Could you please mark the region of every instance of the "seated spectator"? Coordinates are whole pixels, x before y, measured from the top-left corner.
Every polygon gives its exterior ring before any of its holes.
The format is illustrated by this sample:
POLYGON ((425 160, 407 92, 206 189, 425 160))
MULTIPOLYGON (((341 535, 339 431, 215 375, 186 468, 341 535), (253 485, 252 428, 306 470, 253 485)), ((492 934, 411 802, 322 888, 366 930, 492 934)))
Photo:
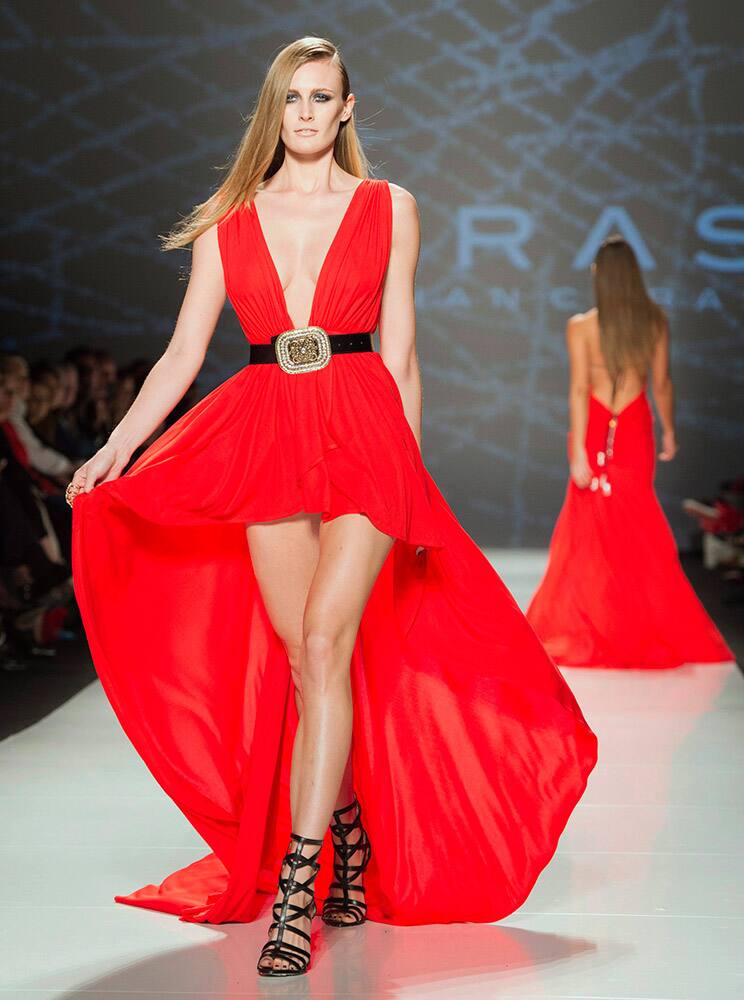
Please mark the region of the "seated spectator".
POLYGON ((66 360, 54 366, 60 381, 60 391, 58 404, 55 413, 55 439, 45 442, 68 456, 79 455, 89 459, 95 450, 81 432, 78 423, 77 409, 79 401, 80 379, 78 369, 72 361, 66 360))
POLYGON ((62 558, 70 562, 72 522, 70 509, 64 498, 64 488, 75 470, 84 460, 71 461, 67 457, 44 445, 25 419, 26 397, 28 393, 27 364, 21 356, 8 356, 0 362, 0 376, 4 381, 5 392, 9 392, 11 400, 9 414, 2 424, 2 434, 6 448, 23 467, 36 486, 43 501, 44 511, 49 521, 50 537, 56 545, 62 558))
POLYGON ((89 457, 105 444, 113 427, 111 411, 111 400, 113 393, 113 384, 111 380, 111 363, 107 352, 99 352, 83 348, 76 348, 66 356, 72 358, 78 370, 79 388, 75 409, 75 415, 78 437, 84 447, 84 453, 89 457))
POLYGON ((30 393, 29 366, 25 358, 19 355, 6 355, 0 362, 0 373, 6 377, 12 398, 9 420, 27 453, 30 465, 37 471, 63 487, 68 483, 75 470, 82 462, 73 460, 55 449, 46 446, 33 430, 27 419, 28 400, 30 393))
POLYGON ((16 663, 12 651, 37 652, 53 638, 74 605, 70 561, 64 555, 47 507, 47 497, 42 493, 31 472, 19 458, 24 452, 9 420, 13 397, 10 387, 11 378, 0 374, 0 628, 3 634, 2 663, 16 663))

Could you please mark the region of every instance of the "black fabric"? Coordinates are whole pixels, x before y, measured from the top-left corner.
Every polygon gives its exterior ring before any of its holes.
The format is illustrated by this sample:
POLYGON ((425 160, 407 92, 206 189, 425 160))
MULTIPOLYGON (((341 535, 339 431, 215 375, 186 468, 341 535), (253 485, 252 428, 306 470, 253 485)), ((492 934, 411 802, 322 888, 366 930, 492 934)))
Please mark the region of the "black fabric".
MULTIPOLYGON (((372 331, 362 333, 336 334, 329 335, 332 354, 364 352, 373 350, 372 339, 372 331)), ((269 344, 251 344, 249 364, 262 363, 277 363, 274 344, 278 335, 274 335, 269 344)))

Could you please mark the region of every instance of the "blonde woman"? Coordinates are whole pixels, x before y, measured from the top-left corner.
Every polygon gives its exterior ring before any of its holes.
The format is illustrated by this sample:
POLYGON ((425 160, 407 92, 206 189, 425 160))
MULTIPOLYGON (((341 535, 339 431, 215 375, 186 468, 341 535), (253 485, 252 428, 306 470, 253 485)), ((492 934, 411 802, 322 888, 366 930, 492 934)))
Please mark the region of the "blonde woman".
POLYGON ((421 387, 415 340, 414 278, 420 246, 414 196, 396 184, 370 176, 354 125, 355 99, 341 55, 328 40, 305 37, 285 47, 271 64, 245 135, 222 186, 165 240, 167 249, 193 244, 193 270, 172 339, 105 447, 76 472, 72 485, 75 587, 96 667, 118 718, 155 777, 212 849, 199 862, 116 900, 177 913, 183 920, 213 922, 254 920, 267 893, 275 894, 272 923, 257 966, 261 976, 297 975, 310 968, 312 920, 321 901, 324 923, 347 929, 366 919, 401 924, 499 919, 521 904, 544 867, 596 761, 596 739, 564 681, 489 563, 456 520, 421 458, 421 387), (122 475, 132 453, 179 400, 200 367, 227 294, 251 348, 247 364, 177 420, 122 475))
POLYGON ((565 501, 554 530, 546 572, 526 614, 553 657, 560 664, 591 667, 658 668, 678 666, 686 662, 720 662, 734 657, 695 595, 679 563, 675 542, 654 491, 655 447, 652 415, 645 388, 649 377, 661 425, 661 461, 672 461, 677 449, 669 355, 669 327, 663 310, 648 296, 634 252, 626 240, 614 235, 601 245, 593 265, 596 307, 569 320, 567 330, 570 382, 569 480, 565 501))

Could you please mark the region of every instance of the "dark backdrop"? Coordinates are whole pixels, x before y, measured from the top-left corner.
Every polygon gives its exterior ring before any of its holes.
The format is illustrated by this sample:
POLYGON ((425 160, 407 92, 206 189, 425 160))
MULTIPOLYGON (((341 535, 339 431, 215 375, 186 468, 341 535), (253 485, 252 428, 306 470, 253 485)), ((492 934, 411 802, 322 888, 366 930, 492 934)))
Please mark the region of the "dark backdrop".
MULTIPOLYGON (((563 338, 566 317, 591 305, 588 266, 599 240, 618 228, 632 240, 644 264, 649 285, 671 315, 681 451, 674 464, 658 468, 658 492, 680 538, 685 538, 679 499, 713 490, 721 478, 741 471, 741 415, 744 410, 741 316, 744 257, 744 172, 742 165, 742 21, 731 1, 503 0, 417 4, 376 0, 276 4, 219 0, 16 2, 3 4, 4 186, 5 197, 1 348, 55 358, 80 341, 108 347, 122 363, 141 353, 157 358, 170 336, 183 293, 189 251, 162 253, 156 237, 216 187, 221 165, 236 146, 265 68, 278 47, 303 34, 325 35, 340 45, 350 70, 364 142, 377 172, 414 192, 422 216, 423 246, 417 289, 419 344, 425 391, 424 459, 467 528, 484 544, 543 545, 549 536, 565 488, 566 366, 563 338)), ((206 392, 246 362, 245 342, 229 307, 216 332, 199 384, 206 392)))

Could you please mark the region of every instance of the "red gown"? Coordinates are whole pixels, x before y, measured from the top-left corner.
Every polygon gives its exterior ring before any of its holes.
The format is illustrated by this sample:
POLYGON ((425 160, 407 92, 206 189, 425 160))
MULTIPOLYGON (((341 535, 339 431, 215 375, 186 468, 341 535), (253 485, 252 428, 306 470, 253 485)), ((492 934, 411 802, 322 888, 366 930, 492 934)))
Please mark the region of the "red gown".
MULTIPOLYGON (((178 914, 182 920, 215 923, 252 920, 275 889, 290 830, 288 769, 297 716, 286 652, 268 619, 253 571, 244 525, 305 511, 322 513, 323 520, 358 511, 396 539, 365 606, 352 659, 354 781, 374 852, 365 878, 370 919, 395 924, 497 920, 521 905, 549 859, 596 762, 597 742, 570 689, 488 561, 458 522, 424 466, 395 382, 378 352, 336 355, 323 370, 287 374, 275 364, 244 366, 174 423, 118 478, 77 496, 73 510, 73 580, 92 656, 106 694, 124 730, 155 778, 210 847, 210 854, 154 884, 114 899, 178 914)), ((392 204, 387 181, 366 178, 356 189, 320 272, 309 321, 333 333, 375 329, 391 242, 392 204)), ((255 210, 244 205, 219 222, 218 235, 227 291, 249 342, 261 343, 293 325, 255 210)), ((316 896, 321 901, 331 880, 332 843, 326 835, 316 896)))
POLYGON ((569 479, 564 504, 554 529, 545 574, 527 609, 527 617, 553 657, 561 665, 620 668, 667 668, 689 663, 724 662, 735 658, 695 594, 680 565, 675 541, 654 491, 655 447, 652 413, 644 391, 613 418, 612 412, 595 397, 590 395, 586 445, 593 476, 591 487, 581 489, 569 479))

